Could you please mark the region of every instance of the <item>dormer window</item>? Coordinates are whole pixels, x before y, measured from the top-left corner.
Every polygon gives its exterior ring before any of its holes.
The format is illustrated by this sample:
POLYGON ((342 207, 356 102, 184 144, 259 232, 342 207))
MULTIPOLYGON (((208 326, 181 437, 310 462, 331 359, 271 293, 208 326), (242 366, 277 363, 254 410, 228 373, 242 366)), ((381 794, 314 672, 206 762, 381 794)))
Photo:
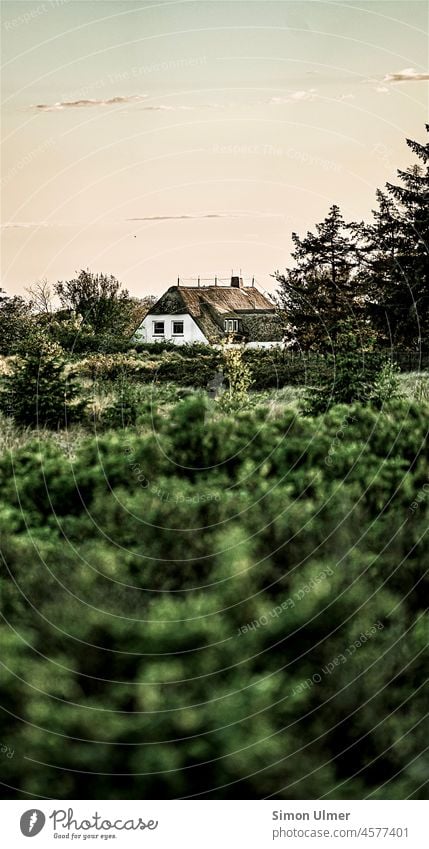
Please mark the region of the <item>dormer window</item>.
POLYGON ((224 322, 224 328, 226 333, 232 333, 239 332, 240 328, 240 323, 238 319, 225 319, 224 322))

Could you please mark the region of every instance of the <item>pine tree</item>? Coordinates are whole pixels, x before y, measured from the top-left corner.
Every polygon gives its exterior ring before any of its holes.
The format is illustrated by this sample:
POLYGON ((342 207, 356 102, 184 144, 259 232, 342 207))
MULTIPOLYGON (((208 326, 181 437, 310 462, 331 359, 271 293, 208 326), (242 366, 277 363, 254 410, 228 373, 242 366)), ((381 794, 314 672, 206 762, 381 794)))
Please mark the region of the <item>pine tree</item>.
POLYGON ((16 358, 9 373, 2 378, 0 389, 0 410, 14 419, 17 424, 27 426, 57 428, 65 425, 82 417, 85 404, 79 397, 79 389, 74 373, 70 370, 66 375, 66 364, 63 351, 59 345, 34 335, 29 342, 25 354, 16 358))
POLYGON ((360 250, 356 238, 356 225, 345 223, 338 206, 333 205, 323 222, 316 225, 316 234, 310 232, 302 239, 295 233, 291 234, 295 249, 292 254, 295 265, 283 275, 278 272, 274 275, 280 285, 279 296, 280 304, 289 323, 289 339, 302 349, 327 350, 334 344, 339 324, 351 316, 361 317, 363 305, 363 294, 356 282, 361 262, 360 250))
POLYGON ((366 243, 368 262, 366 275, 371 293, 373 320, 386 340, 397 347, 414 350, 427 349, 429 344, 429 164, 429 146, 408 139, 407 144, 423 164, 416 164, 404 171, 398 170, 401 185, 387 183, 385 192, 377 192, 378 208, 374 213, 374 223, 366 229, 366 243))

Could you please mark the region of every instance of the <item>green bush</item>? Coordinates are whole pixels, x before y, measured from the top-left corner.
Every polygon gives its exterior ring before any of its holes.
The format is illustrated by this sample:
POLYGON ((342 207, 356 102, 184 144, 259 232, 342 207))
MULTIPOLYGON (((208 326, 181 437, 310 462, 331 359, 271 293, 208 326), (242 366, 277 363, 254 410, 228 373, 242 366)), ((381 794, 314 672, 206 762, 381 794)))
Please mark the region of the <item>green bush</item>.
POLYGON ((109 428, 125 428, 133 426, 137 423, 144 399, 141 390, 133 384, 125 380, 121 380, 117 389, 117 393, 114 402, 107 407, 103 412, 101 416, 101 424, 109 428))
POLYGON ((26 353, 16 358, 12 365, 11 373, 2 377, 0 393, 0 410, 12 417, 17 424, 27 426, 56 428, 65 426, 82 418, 85 402, 79 399, 79 389, 73 370, 66 368, 64 353, 56 343, 48 342, 35 336, 29 339, 26 353))
POLYGON ((324 412, 331 406, 338 404, 350 404, 356 401, 364 403, 380 403, 387 383, 387 371, 382 371, 385 358, 381 352, 375 349, 375 339, 368 330, 364 328, 365 338, 359 338, 354 327, 344 322, 339 328, 333 353, 325 355, 326 371, 320 373, 315 383, 307 388, 305 412, 310 415, 317 415, 324 412))
POLYGON ((400 371, 398 367, 390 361, 387 360, 376 375, 369 396, 372 404, 377 407, 382 408, 384 404, 388 403, 403 396, 401 385, 400 371))
POLYGON ((363 798, 423 798, 427 772, 424 681, 427 673, 425 609, 428 587, 425 544, 429 499, 425 489, 429 456, 426 407, 396 399, 384 412, 358 403, 333 407, 323 418, 302 418, 287 410, 281 419, 267 419, 263 408, 207 420, 203 394, 182 401, 143 436, 130 429, 88 438, 70 458, 51 442, 30 444, 0 458, 0 531, 3 539, 0 579, 3 618, 0 625, 2 706, 0 736, 14 754, 1 761, 5 795, 66 798, 163 798, 193 796, 208 798, 363 798))

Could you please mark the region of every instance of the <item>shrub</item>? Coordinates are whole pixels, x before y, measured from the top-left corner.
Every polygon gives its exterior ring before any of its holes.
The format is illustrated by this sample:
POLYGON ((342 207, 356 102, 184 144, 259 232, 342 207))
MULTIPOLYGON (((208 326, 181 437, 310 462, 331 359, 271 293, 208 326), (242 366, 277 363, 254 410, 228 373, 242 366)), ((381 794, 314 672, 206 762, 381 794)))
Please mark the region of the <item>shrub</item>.
POLYGON ((393 401, 403 396, 401 389, 400 369, 389 360, 384 364, 376 375, 371 389, 369 395, 370 400, 373 405, 380 408, 385 404, 393 401))
POLYGON ((384 358, 383 354, 375 349, 375 339, 368 330, 364 342, 356 333, 356 329, 345 321, 339 328, 336 340, 334 353, 325 356, 326 371, 321 373, 317 380, 316 384, 308 387, 303 411, 310 415, 317 415, 324 412, 331 406, 338 404, 350 404, 356 401, 369 403, 374 395, 376 383, 379 379, 384 358))
POLYGON ((169 417, 158 421, 156 435, 111 432, 87 440, 70 459, 51 442, 35 442, 0 457, 1 596, 3 617, 0 623, 2 707, 0 737, 16 755, 2 759, 2 774, 6 795, 101 799, 199 796, 204 798, 261 797, 356 799, 424 798, 427 699, 423 685, 427 675, 427 629, 424 619, 428 589, 426 537, 429 496, 427 492, 427 408, 396 400, 386 413, 358 403, 335 407, 316 421, 287 412, 281 421, 266 421, 264 410, 255 409, 206 421, 203 395, 179 403, 169 417))
POLYGON ((218 405, 224 410, 230 412, 241 409, 249 404, 249 389, 252 382, 252 374, 249 365, 245 363, 243 358, 244 346, 233 344, 228 340, 222 345, 221 352, 221 365, 223 373, 227 380, 227 388, 222 391, 217 397, 218 405))
POLYGON ((146 361, 148 360, 140 355, 136 355, 131 352, 123 354, 119 353, 114 354, 98 353, 90 355, 80 360, 76 364, 76 371, 83 377, 88 377, 95 381, 109 381, 126 378, 137 378, 145 380, 149 380, 153 379, 156 368, 156 363, 146 361))
POLYGON ((34 335, 29 341, 26 353, 15 360, 10 373, 3 377, 0 398, 0 409, 15 420, 18 425, 55 428, 64 426, 81 418, 86 403, 79 399, 79 389, 73 370, 67 369, 63 351, 56 343, 48 342, 34 335))
POLYGON ((141 410, 143 398, 141 390, 133 384, 128 381, 122 380, 119 385, 115 401, 104 409, 101 416, 101 424, 109 428, 125 428, 133 426, 136 424, 141 410))

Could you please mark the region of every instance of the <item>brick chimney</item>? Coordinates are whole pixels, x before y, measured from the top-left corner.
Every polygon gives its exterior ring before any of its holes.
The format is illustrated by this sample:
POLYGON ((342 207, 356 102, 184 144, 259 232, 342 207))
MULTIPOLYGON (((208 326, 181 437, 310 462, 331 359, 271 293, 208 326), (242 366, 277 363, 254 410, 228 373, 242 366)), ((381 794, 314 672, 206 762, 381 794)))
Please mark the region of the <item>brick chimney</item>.
POLYGON ((243 279, 240 277, 236 276, 232 276, 231 279, 231 287, 238 288, 242 288, 243 286, 243 279))

